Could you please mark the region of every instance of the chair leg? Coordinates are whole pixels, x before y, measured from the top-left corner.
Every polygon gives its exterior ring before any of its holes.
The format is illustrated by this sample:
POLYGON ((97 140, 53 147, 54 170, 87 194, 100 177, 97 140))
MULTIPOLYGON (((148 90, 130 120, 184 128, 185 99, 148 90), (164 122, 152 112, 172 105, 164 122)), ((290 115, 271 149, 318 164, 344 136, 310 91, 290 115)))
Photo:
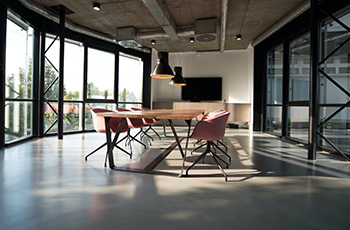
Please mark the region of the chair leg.
POLYGON ((116 145, 114 146, 128 155, 129 155, 131 160, 132 157, 132 153, 127 152, 126 150, 116 145))
POLYGON ((220 144, 223 145, 227 153, 228 149, 227 146, 221 141, 217 141, 219 145, 220 144))
POLYGON ((193 153, 193 152, 199 149, 205 145, 207 144, 205 143, 197 147, 191 151, 191 156, 193 153))
POLYGON ((215 147, 216 148, 218 149, 223 153, 229 158, 229 162, 231 162, 231 155, 230 157, 227 153, 227 149, 226 151, 223 151, 217 144, 213 143, 212 143, 215 147))
MULTIPOLYGON (((141 127, 141 131, 139 132, 142 132, 140 136, 141 137, 141 141, 143 137, 146 136, 153 141, 154 141, 153 137, 151 137, 148 133, 147 135, 147 130, 149 130, 148 128, 145 132, 141 127)), ((135 138, 137 136, 136 134, 135 138)))
POLYGON ((134 136, 130 135, 130 132, 129 135, 130 139, 128 144, 131 146, 132 145, 130 145, 132 140, 134 140, 138 142, 139 143, 144 146, 145 150, 146 149, 146 145, 137 139, 136 140, 136 136, 140 134, 142 132, 140 131, 134 136))
POLYGON ((218 158, 220 160, 224 163, 225 163, 227 168, 229 168, 229 164, 219 156, 215 153, 213 152, 211 152, 211 154, 218 158))
POLYGON ((202 140, 203 139, 198 139, 194 144, 193 142, 193 146, 194 146, 201 142, 202 140))
POLYGON ((227 181, 227 174, 226 173, 216 158, 218 156, 216 155, 215 157, 215 155, 211 153, 212 156, 214 160, 217 164, 220 170, 224 176, 225 178, 226 183, 227 181))
POLYGON ((144 134, 151 138, 152 138, 152 142, 153 141, 153 137, 151 137, 151 136, 147 134, 149 130, 151 130, 156 134, 160 141, 161 139, 161 138, 157 131, 153 129, 153 128, 150 124, 148 127, 144 132, 144 134))
POLYGON ((141 133, 141 131, 140 131, 133 137, 130 133, 130 128, 127 133, 126 137, 122 138, 124 139, 127 138, 127 140, 125 142, 125 146, 129 145, 130 148, 131 146, 131 141, 134 140, 138 142, 142 145, 143 145, 146 150, 146 145, 140 141, 135 138, 135 137, 141 133))
POLYGON ((90 153, 85 157, 85 160, 86 162, 88 157, 96 152, 102 148, 107 145, 107 142, 103 144, 90 153))
POLYGON ((159 140, 161 140, 161 138, 157 131, 151 126, 148 128, 151 130, 158 136, 159 140))
POLYGON ((191 166, 190 165, 188 169, 187 167, 186 174, 187 175, 188 175, 188 171, 201 160, 204 156, 210 152, 207 148, 206 151, 201 154, 194 162, 191 166))
MULTIPOLYGON (((187 168, 186 173, 186 175, 188 175, 188 171, 192 168, 202 159, 209 153, 213 158, 219 168, 225 177, 225 181, 227 181, 227 175, 223 168, 218 160, 218 159, 222 161, 222 162, 226 164, 227 168, 229 167, 227 162, 226 162, 220 157, 212 151, 211 152, 211 148, 213 144, 213 142, 209 141, 206 144, 206 150, 194 161, 192 165, 187 168)), ((197 148, 199 148, 198 146, 197 148)))

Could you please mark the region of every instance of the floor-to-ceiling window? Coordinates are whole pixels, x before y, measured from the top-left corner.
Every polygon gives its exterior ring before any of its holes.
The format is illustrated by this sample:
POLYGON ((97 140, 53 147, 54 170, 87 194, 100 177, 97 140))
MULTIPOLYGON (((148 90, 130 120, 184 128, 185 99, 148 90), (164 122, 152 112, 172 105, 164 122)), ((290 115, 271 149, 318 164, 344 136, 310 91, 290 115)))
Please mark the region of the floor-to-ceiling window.
POLYGON ((59 37, 55 37, 55 36, 47 33, 45 40, 46 47, 45 48, 45 61, 44 84, 44 134, 51 133, 57 133, 58 129, 58 108, 59 86, 59 37))
POLYGON ((33 46, 34 32, 32 27, 8 11, 6 38, 6 63, 5 98, 5 143, 9 143, 32 135, 33 121, 33 91, 33 46))
POLYGON ((267 54, 267 88, 266 111, 266 130, 273 133, 277 135, 281 135, 282 115, 282 100, 283 78, 283 45, 279 45, 269 50, 267 54))
POLYGON ((143 62, 141 58, 130 55, 124 53, 120 53, 119 58, 119 76, 118 89, 118 106, 124 108, 138 107, 139 108, 142 104, 143 80, 143 62))
POLYGON ((310 67, 310 33, 306 33, 290 42, 289 78, 288 109, 288 133, 290 137, 302 140, 307 141, 308 133, 308 124, 309 118, 308 114, 309 96, 309 81, 310 75, 309 71, 310 67))
MULTIPOLYGON (((285 26, 256 47, 256 56, 266 58, 264 65, 255 64, 255 81, 263 83, 259 78, 266 79, 265 95, 267 103, 255 96, 257 112, 262 104, 264 109, 265 127, 259 120, 259 112, 255 119, 257 125, 253 125, 255 130, 263 130, 278 135, 282 134, 284 138, 295 140, 302 143, 307 143, 310 125, 314 118, 309 116, 309 110, 316 105, 319 110, 319 123, 313 131, 317 131, 317 146, 331 148, 341 154, 350 154, 350 131, 350 85, 350 2, 340 1, 338 6, 332 1, 320 1, 314 9, 318 16, 320 24, 316 25, 310 25, 310 10, 304 13, 285 26), (284 46, 282 61, 287 68, 282 72, 284 80, 280 87, 282 97, 279 103, 274 102, 277 82, 276 68, 279 68, 274 61, 276 54, 276 49, 282 42, 284 46), (277 115, 275 111, 278 104, 282 103, 282 132, 277 132, 273 129, 277 115), (310 38, 310 27, 314 29, 320 27, 320 43, 316 46, 310 38), (319 85, 311 85, 311 67, 317 67, 319 76, 319 85), (312 100, 314 104, 310 105, 310 88, 319 95, 319 100, 312 100), (317 49, 320 54, 316 57, 311 57, 311 48, 317 49), (265 77, 263 71, 267 72, 265 77), (314 62, 315 66, 311 66, 314 62)), ((259 95, 261 88, 254 91, 259 95)))
POLYGON ((92 109, 97 107, 112 110, 116 107, 114 95, 115 85, 115 54, 111 52, 106 51, 93 48, 87 48, 87 72, 86 99, 87 103, 85 105, 85 129, 89 130, 93 129, 93 125, 91 113, 92 109))
MULTIPOLYGON (((324 62, 320 65, 321 69, 320 80, 320 120, 322 123, 320 130, 324 136, 334 144, 338 148, 342 151, 348 154, 350 153, 349 146, 350 148, 350 131, 349 133, 350 125, 350 72, 350 42, 345 40, 350 39, 350 33, 343 25, 350 27, 350 10, 349 8, 336 14, 335 17, 341 22, 338 22, 333 19, 325 20, 321 28, 322 36, 322 59, 325 58, 324 62)), ((321 138, 323 146, 331 147, 328 142, 321 138)))
POLYGON ((83 131, 83 119, 84 115, 83 96, 84 70, 84 47, 82 43, 66 39, 65 44, 64 71, 64 107, 63 111, 64 115, 64 132, 77 131, 83 131))

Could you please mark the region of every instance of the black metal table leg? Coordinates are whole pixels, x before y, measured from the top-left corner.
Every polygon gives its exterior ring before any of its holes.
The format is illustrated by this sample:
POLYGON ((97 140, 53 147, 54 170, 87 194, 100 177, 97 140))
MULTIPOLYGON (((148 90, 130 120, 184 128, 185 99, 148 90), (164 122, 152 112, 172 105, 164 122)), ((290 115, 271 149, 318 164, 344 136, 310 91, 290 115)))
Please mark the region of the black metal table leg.
POLYGON ((107 144, 107 152, 109 164, 109 166, 112 170, 115 167, 113 153, 113 149, 116 143, 120 133, 126 121, 126 118, 122 118, 116 131, 113 141, 111 140, 110 123, 110 117, 105 117, 105 125, 107 144))
POLYGON ((183 159, 185 156, 183 152, 183 150, 181 146, 180 142, 175 129, 173 124, 172 120, 168 119, 170 120, 168 120, 170 125, 176 141, 182 157, 183 159))

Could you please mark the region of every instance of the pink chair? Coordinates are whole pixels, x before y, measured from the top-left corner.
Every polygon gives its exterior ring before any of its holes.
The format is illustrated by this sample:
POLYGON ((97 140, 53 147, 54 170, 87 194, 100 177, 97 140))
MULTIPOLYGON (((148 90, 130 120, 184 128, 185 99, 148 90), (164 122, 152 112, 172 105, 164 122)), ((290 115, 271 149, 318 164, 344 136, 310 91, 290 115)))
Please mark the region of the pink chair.
MULTIPOLYGON (((221 151, 231 159, 229 155, 227 153, 228 149, 226 145, 220 140, 218 140, 217 143, 217 145, 222 145, 225 149, 225 151, 220 148, 218 149, 221 151)), ((222 112, 226 112, 226 110, 218 109, 214 111, 209 113, 208 116, 212 116, 209 114, 218 114, 222 112)), ((206 143, 205 143, 203 144, 202 144, 191 151, 191 153, 197 150, 206 145, 206 143)), ((202 141, 203 140, 199 139, 192 145, 194 146, 201 143, 202 141)))
POLYGON ((229 159, 231 162, 231 157, 226 153, 222 150, 220 148, 215 142, 223 139, 227 122, 230 112, 224 111, 216 111, 205 114, 202 118, 196 125, 192 133, 189 138, 197 139, 206 140, 206 150, 199 156, 196 159, 190 167, 186 171, 186 175, 188 175, 188 171, 209 153, 212 157, 225 177, 225 181, 227 181, 227 175, 218 160, 218 159, 226 164, 227 169, 228 167, 230 165, 219 156, 217 154, 214 148, 220 149, 229 159))
MULTIPOLYGON (((129 129, 126 136, 118 142, 118 143, 124 140, 125 139, 127 139, 125 143, 130 145, 131 155, 132 153, 131 141, 135 141, 144 146, 145 150, 146 149, 146 145, 137 139, 136 138, 139 133, 134 136, 131 135, 130 130, 132 128, 140 128, 144 127, 144 126, 143 122, 141 118, 127 118, 127 124, 129 128, 129 129)), ((128 111, 132 111, 127 109, 121 108, 116 108, 116 111, 123 112, 128 111)))
MULTIPOLYGON (((101 117, 97 116, 97 113, 106 112, 113 112, 110 110, 98 108, 96 108, 91 110, 92 117, 93 119, 94 129, 99 133, 106 133, 105 126, 105 121, 104 117, 101 117)), ((111 133, 115 133, 121 121, 121 118, 111 118, 110 121, 110 131, 111 133)), ((100 146, 85 157, 86 162, 88 157, 96 152, 106 145, 107 145, 107 142, 106 142, 100 146)), ((127 154, 131 157, 131 153, 130 153, 125 150, 121 148, 116 144, 115 147, 127 154)), ((121 132, 125 132, 129 130, 129 128, 127 124, 125 124, 122 128, 121 132)), ((106 153, 105 163, 105 167, 106 167, 106 163, 107 155, 106 153)))

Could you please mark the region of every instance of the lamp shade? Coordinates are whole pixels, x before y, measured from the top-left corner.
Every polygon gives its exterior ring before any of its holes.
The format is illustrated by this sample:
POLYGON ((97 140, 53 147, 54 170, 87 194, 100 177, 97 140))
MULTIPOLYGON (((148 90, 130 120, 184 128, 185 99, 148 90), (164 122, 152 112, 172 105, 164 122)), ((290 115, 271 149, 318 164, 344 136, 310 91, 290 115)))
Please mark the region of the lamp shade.
POLYGON ((186 86, 186 83, 182 75, 182 67, 178 66, 176 66, 175 68, 174 66, 175 77, 174 77, 170 80, 169 84, 175 86, 186 86))
POLYGON ((174 76, 174 74, 172 70, 168 64, 168 52, 159 52, 158 55, 158 59, 157 64, 153 70, 151 74, 151 77, 165 79, 173 78, 174 76))

